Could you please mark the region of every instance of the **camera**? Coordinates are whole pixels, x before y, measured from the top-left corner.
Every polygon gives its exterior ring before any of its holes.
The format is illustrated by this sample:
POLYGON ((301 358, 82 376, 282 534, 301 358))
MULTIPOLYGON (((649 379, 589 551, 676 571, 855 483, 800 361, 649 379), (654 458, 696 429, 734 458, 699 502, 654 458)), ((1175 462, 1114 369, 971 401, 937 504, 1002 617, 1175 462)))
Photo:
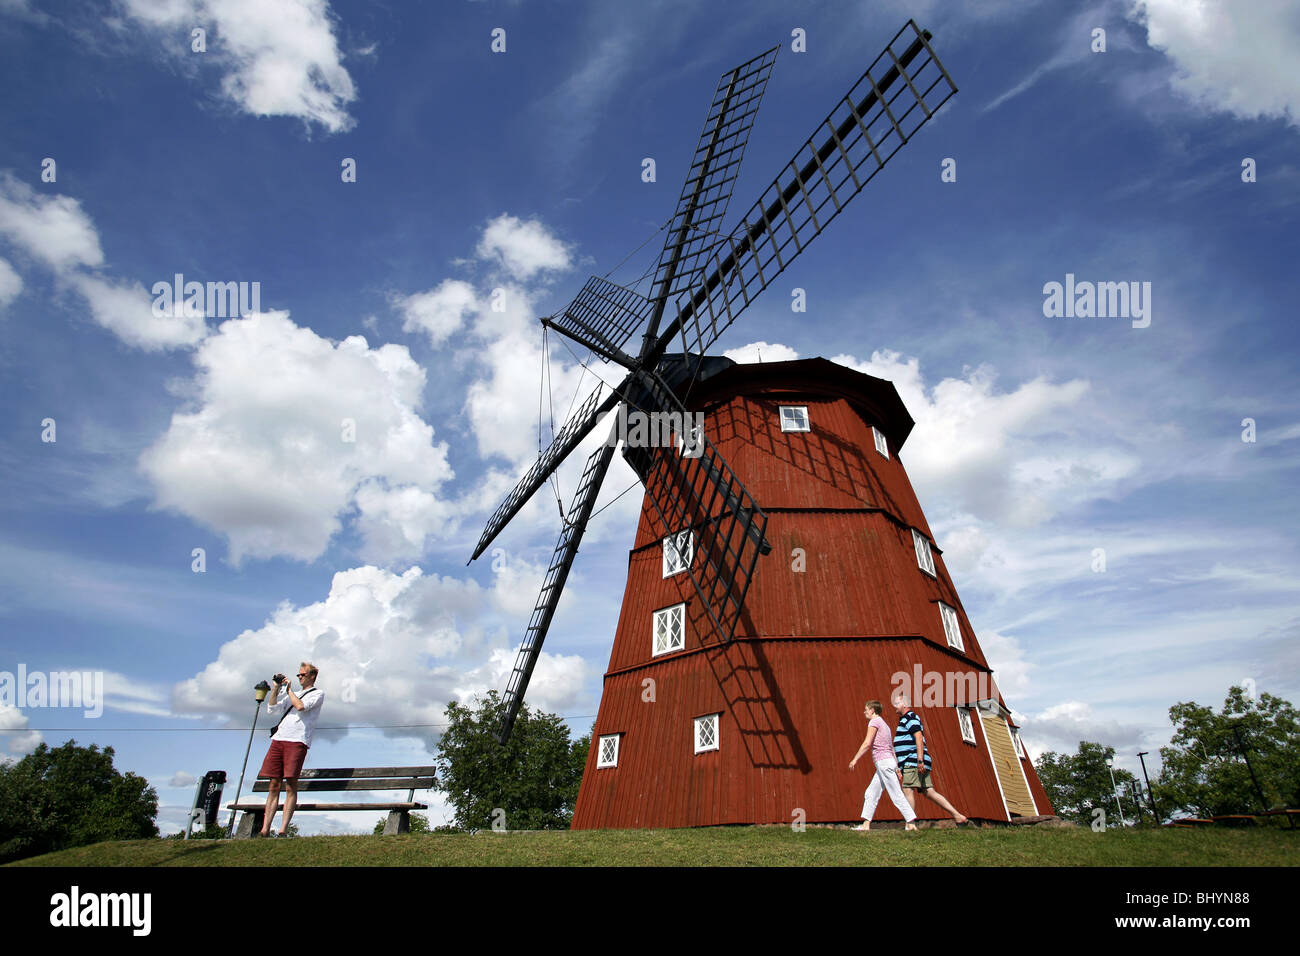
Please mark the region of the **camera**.
POLYGON ((288 679, 287 676, 281 673, 277 673, 273 676, 272 681, 273 685, 278 686, 287 683, 288 679))

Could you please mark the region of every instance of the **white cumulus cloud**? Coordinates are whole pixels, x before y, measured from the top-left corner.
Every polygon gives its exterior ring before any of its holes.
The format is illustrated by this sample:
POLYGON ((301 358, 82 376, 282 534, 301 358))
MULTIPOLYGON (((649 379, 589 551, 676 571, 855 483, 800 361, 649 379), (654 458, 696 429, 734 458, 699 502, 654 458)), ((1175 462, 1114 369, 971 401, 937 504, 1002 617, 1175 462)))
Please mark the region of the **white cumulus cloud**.
POLYGON ((1137 464, 1121 450, 1098 448, 1063 433, 1063 415, 1083 399, 1090 386, 1084 379, 1055 384, 1040 377, 1020 384, 1012 390, 999 390, 994 370, 985 366, 966 370, 962 378, 946 378, 930 386, 923 379, 918 360, 883 349, 864 361, 848 355, 836 355, 831 361, 892 382, 916 423, 905 450, 908 472, 923 501, 939 499, 967 513, 1022 526, 1038 525, 1078 500, 1080 486, 1092 493, 1129 473, 1137 464))
POLYGON ((763 362, 781 362, 797 360, 799 356, 795 350, 782 344, 771 344, 764 341, 760 341, 724 351, 723 355, 741 364, 753 364, 763 362))
POLYGON ((357 96, 355 85, 343 63, 330 6, 326 0, 279 0, 275 3, 253 0, 124 0, 125 11, 134 19, 153 28, 161 35, 183 36, 183 52, 188 54, 191 28, 202 25, 207 31, 207 55, 222 70, 221 93, 241 110, 256 116, 290 116, 333 132, 344 132, 355 124, 347 109, 357 96))
POLYGON ((104 257, 94 225, 77 200, 67 196, 38 194, 31 186, 7 173, 0 175, 0 233, 27 253, 53 270, 60 271, 76 266, 97 267, 103 263, 104 257))
MULTIPOLYGON (((479 622, 495 605, 494 597, 474 582, 424 573, 418 566, 398 574, 368 565, 336 573, 326 599, 300 608, 284 602, 262 627, 244 632, 221 647, 215 659, 198 674, 173 688, 173 705, 177 712, 244 719, 249 687, 277 671, 292 673, 299 661, 308 660, 320 669, 318 684, 326 694, 321 727, 379 726, 387 737, 419 737, 432 746, 440 732, 447 703, 500 687, 516 653, 486 635, 479 622)), ((587 673, 582 659, 543 653, 529 687, 528 704, 562 711, 574 703, 587 673)), ((338 739, 345 731, 324 730, 318 736, 338 739)))
POLYGON ((195 345, 207 335, 207 325, 202 314, 186 315, 184 309, 170 310, 161 315, 155 314, 152 296, 139 282, 106 279, 92 274, 78 273, 68 277, 68 282, 85 300, 94 321, 118 336, 123 342, 146 351, 154 351, 195 345))
POLYGON ((16 707, 6 704, 0 704, 0 760, 0 764, 31 752, 43 741, 43 736, 39 731, 29 729, 29 718, 16 707))
MULTIPOLYGON (((526 693, 526 705, 533 710, 561 713, 576 701, 588 676, 589 667, 580 655, 558 655, 542 652, 532 674, 526 693)), ((462 674, 455 690, 456 698, 464 700, 483 696, 488 690, 504 688, 516 661, 520 645, 510 648, 497 648, 492 650, 488 660, 478 667, 462 674)))
POLYGON ((1117 766, 1121 762, 1138 763, 1127 755, 1141 749, 1146 740, 1147 729, 1137 724, 1128 724, 1116 719, 1102 719, 1095 714, 1091 705, 1084 701, 1068 700, 1049 707, 1040 713, 1025 716, 1022 723, 1026 745, 1032 757, 1036 758, 1046 751, 1071 754, 1076 752, 1081 741, 1097 742, 1115 749, 1117 766))
POLYGON ((403 315, 403 332, 424 332, 433 346, 439 345, 464 326, 466 319, 473 316, 478 310, 478 298, 473 287, 469 283, 455 279, 446 279, 433 289, 395 298, 394 303, 403 315))
POLYGON ((480 258, 495 262, 511 276, 521 280, 527 280, 544 271, 562 271, 572 267, 569 247, 550 233, 542 223, 536 220, 522 220, 507 214, 502 214, 488 223, 475 252, 480 258))
POLYGON ((1245 3, 1228 0, 1131 0, 1130 17, 1146 25, 1149 46, 1166 53, 1176 69, 1171 81, 1175 90, 1198 104, 1243 118, 1278 117, 1300 126, 1300 72, 1294 67, 1300 55, 1300 7, 1292 0, 1251 0, 1245 3))
POLYGON ((293 323, 286 312, 267 312, 227 321, 194 352, 193 407, 174 414, 167 432, 141 457, 141 467, 154 484, 157 506, 186 515, 228 537, 231 561, 282 556, 309 561, 319 557, 350 511, 356 508, 368 555, 386 562, 413 555, 452 517, 450 507, 436 496, 439 486, 452 476, 444 443, 433 443, 433 429, 416 414, 426 375, 405 347, 389 344, 371 349, 363 337, 352 336, 337 344, 293 323))

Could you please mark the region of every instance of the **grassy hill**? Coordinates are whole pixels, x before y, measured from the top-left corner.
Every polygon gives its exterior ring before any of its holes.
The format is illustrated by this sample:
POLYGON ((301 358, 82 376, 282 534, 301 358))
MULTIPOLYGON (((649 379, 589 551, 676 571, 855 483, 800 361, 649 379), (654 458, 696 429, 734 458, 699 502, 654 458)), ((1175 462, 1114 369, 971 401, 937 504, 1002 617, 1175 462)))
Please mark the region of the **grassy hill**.
MULTIPOLYGON (((813 827, 799 834, 785 827, 731 827, 676 830, 570 831, 374 836, 320 836, 294 839, 294 858, 322 866, 655 866, 882 866, 948 865, 955 866, 1293 866, 1300 862, 1300 829, 1115 830, 1097 834, 1088 829, 1036 827, 857 832, 813 827)), ((19 861, 10 866, 271 866, 283 861, 286 849, 280 840, 170 840, 158 839, 97 844, 19 861)))

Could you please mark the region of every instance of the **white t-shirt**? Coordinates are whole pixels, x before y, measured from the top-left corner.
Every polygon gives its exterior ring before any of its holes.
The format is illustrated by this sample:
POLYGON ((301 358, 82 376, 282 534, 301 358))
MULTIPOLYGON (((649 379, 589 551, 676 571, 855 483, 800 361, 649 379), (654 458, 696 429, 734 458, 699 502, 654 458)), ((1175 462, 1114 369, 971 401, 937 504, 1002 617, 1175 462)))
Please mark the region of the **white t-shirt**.
POLYGON ((303 743, 310 748, 314 730, 319 717, 324 694, 319 688, 313 687, 297 695, 304 705, 302 711, 293 707, 286 692, 284 698, 273 704, 268 701, 268 712, 276 716, 290 709, 271 738, 275 740, 303 743))

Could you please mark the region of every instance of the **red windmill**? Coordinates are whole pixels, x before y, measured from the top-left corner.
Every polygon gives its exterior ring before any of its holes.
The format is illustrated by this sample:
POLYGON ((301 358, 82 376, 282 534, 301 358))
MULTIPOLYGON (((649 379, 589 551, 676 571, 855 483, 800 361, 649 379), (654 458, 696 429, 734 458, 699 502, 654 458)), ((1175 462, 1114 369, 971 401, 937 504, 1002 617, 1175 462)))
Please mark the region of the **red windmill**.
MULTIPOLYGON (((696 558, 693 530, 665 536, 654 501, 674 494, 651 478, 631 554, 626 589, 573 826, 626 828, 769 822, 843 822, 856 819, 867 777, 844 768, 863 736, 862 703, 872 697, 887 701, 894 687, 909 690, 935 758, 936 787, 969 818, 1000 820, 1052 811, 1019 739, 903 467, 900 453, 913 423, 892 384, 821 359, 751 365, 710 358, 697 372, 688 407, 703 414, 707 432, 768 518, 764 534, 772 549, 748 588, 733 641, 711 640, 711 622, 683 571, 696 558)), ((942 816, 927 801, 917 801, 921 816, 942 816)))
POLYGON ((569 307, 542 322, 628 371, 618 388, 594 390, 491 518, 470 560, 477 557, 605 415, 619 408, 614 430, 586 463, 507 688, 500 740, 507 740, 616 445, 646 488, 624 601, 573 826, 648 827, 854 819, 864 780, 842 769, 862 736, 861 701, 887 697, 899 674, 921 679, 912 692, 938 758, 938 783, 969 816, 995 819, 1050 811, 957 599, 897 454, 913 424, 891 384, 819 360, 744 367, 705 355, 725 330, 957 90, 930 45, 931 36, 909 20, 730 233, 718 236, 750 130, 775 58, 775 48, 722 75, 647 295, 593 276, 569 307), (948 681, 942 709, 926 707, 925 679, 948 681), (639 330, 644 332, 636 357, 623 348, 639 330), (680 337, 682 353, 666 354, 680 337))

